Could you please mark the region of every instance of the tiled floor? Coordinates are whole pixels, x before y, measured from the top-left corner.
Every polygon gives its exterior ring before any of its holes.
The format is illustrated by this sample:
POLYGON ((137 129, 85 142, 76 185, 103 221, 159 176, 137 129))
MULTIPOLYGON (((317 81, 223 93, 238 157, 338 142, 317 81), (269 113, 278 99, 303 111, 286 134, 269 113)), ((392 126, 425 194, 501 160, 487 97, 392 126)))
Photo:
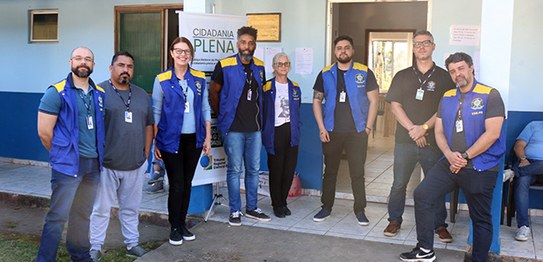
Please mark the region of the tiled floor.
MULTIPOLYGON (((371 223, 365 227, 357 225, 352 209, 353 200, 341 199, 336 199, 333 212, 330 218, 320 223, 313 222, 312 217, 320 208, 320 198, 316 196, 303 196, 296 198, 289 198, 289 207, 292 211, 292 215, 282 219, 273 217, 270 222, 259 222, 243 217, 243 225, 292 231, 357 239, 362 239, 380 242, 415 245, 416 239, 415 224, 412 203, 412 191, 420 179, 420 174, 415 174, 408 189, 408 199, 401 231, 396 237, 390 238, 384 236, 382 232, 388 223, 386 201, 392 180, 392 152, 393 138, 388 138, 380 141, 370 139, 368 158, 366 169, 366 184, 369 202, 366 213, 371 223)), ((50 168, 41 166, 31 166, 24 163, 9 163, 7 159, 0 159, 0 192, 5 192, 46 197, 50 197, 50 168)), ((533 237, 527 242, 518 242, 513 239, 516 229, 516 224, 511 227, 502 226, 500 231, 501 247, 501 255, 538 259, 543 259, 543 219, 541 212, 537 212, 538 216, 531 215, 531 221, 533 237)), ((454 224, 449 223, 449 228, 455 239, 454 243, 444 244, 436 239, 435 243, 437 248, 460 250, 466 250, 466 242, 469 230, 469 219, 467 211, 460 211, 454 224)), ((144 194, 142 202, 142 211, 153 212, 167 214, 167 193, 161 193, 157 194, 144 194)), ((229 209, 227 206, 216 206, 209 220, 227 222, 229 209)), ((260 196, 259 207, 271 216, 272 212, 269 197, 260 196)), ((350 195, 350 183, 348 176, 346 182, 349 189, 346 193, 350 195)), ((226 188, 221 186, 220 190, 226 194, 226 188)))

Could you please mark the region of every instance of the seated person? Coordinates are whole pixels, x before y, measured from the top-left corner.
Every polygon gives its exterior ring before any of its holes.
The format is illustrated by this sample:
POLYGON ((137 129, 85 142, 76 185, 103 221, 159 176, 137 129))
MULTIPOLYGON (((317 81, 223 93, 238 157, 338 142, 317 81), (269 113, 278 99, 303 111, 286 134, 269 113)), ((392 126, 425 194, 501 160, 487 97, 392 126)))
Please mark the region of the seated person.
POLYGON ((512 167, 515 173, 516 179, 514 190, 514 197, 516 209, 516 217, 518 230, 514 238, 519 241, 527 241, 530 235, 528 212, 529 204, 529 187, 537 180, 538 176, 543 178, 543 121, 533 121, 527 125, 518 137, 514 146, 514 151, 519 161, 512 167))

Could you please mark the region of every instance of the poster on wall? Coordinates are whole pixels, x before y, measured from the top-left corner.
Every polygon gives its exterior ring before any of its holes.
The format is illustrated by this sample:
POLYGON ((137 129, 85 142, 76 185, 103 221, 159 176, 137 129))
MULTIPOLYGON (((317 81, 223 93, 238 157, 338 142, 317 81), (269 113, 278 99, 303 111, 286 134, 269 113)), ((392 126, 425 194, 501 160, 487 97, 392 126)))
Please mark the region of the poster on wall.
POLYGON ((196 13, 178 12, 179 20, 179 35, 187 38, 192 42, 195 49, 195 53, 192 68, 206 72, 212 72, 216 64, 219 60, 237 53, 236 40, 237 42, 237 30, 241 27, 247 25, 247 16, 236 16, 196 13))
MULTIPOLYGON (((247 25, 247 17, 243 16, 234 16, 210 14, 178 12, 179 20, 179 36, 183 36, 189 39, 194 46, 195 52, 192 68, 206 72, 206 82, 208 89, 210 84, 210 75, 219 60, 237 53, 236 43, 237 39, 237 30, 241 27, 247 25)), ((211 130, 212 135, 211 144, 211 150, 208 156, 201 155, 195 171, 195 175, 192 184, 194 186, 209 184, 226 181, 226 171, 227 159, 220 134, 217 127, 217 116, 212 111, 211 130)))

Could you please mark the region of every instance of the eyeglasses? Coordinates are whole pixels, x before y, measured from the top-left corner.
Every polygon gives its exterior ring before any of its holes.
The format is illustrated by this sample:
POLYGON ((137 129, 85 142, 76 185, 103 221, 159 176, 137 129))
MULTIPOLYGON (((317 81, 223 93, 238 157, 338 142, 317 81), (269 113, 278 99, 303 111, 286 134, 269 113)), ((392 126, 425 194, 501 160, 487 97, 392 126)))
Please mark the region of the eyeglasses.
POLYGON ((278 62, 274 64, 278 67, 288 67, 290 66, 290 62, 283 62, 285 63, 281 62, 278 62))
POLYGON ((77 57, 72 57, 71 60, 73 60, 77 62, 80 62, 84 60, 85 62, 92 63, 93 61, 94 60, 90 57, 86 57, 76 56, 77 57))
POLYGON ((176 54, 180 55, 184 54, 185 55, 191 55, 191 50, 189 49, 181 49, 177 48, 173 50, 176 54))
POLYGON ((416 48, 421 47, 421 46, 428 47, 434 43, 430 40, 425 40, 423 41, 419 41, 413 42, 413 46, 416 48))

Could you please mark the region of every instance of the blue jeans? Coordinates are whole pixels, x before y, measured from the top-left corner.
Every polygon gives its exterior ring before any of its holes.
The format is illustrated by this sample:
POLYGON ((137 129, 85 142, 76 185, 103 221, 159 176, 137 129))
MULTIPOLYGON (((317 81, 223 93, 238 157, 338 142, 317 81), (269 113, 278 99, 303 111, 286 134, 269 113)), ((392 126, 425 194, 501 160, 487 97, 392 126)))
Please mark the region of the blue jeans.
POLYGON ((483 171, 479 172, 473 169, 467 168, 463 168, 456 174, 451 173, 449 167, 450 165, 447 159, 440 159, 431 169, 428 174, 414 191, 416 227, 418 246, 427 249, 433 249, 434 239, 434 231, 436 207, 436 202, 441 199, 449 192, 453 190, 456 186, 459 186, 466 198, 473 229, 473 240, 472 261, 486 261, 492 240, 493 233, 491 207, 493 192, 497 178, 497 171, 483 171))
POLYGON ((225 151, 228 158, 227 169, 227 181, 229 201, 230 211, 232 212, 241 211, 240 182, 240 178, 244 171, 242 166, 245 166, 245 179, 246 205, 246 210, 253 210, 257 208, 257 194, 259 179, 260 157, 262 143, 261 140, 261 131, 255 132, 230 132, 223 134, 223 138, 225 151))
POLYGON ((90 250, 89 233, 89 224, 95 198, 100 180, 99 174, 100 174, 98 159, 94 159, 80 158, 79 165, 79 171, 76 177, 68 176, 56 170, 52 170, 51 186, 52 192, 50 204, 50 208, 46 216, 37 257, 37 262, 52 262, 56 261, 57 251, 62 235, 65 223, 68 222, 68 226, 66 238, 66 245, 71 257, 71 261, 90 261, 89 248, 90 250))
POLYGON ((519 163, 516 163, 513 168, 516 176, 514 186, 514 198, 516 210, 516 218, 518 227, 525 226, 529 226, 528 210, 529 208, 529 189, 530 185, 534 183, 537 179, 537 175, 543 175, 543 160, 529 160, 530 163, 531 164, 523 167, 518 167, 519 163))
MULTIPOLYGON (((434 165, 442 156, 441 152, 437 148, 430 146, 423 148, 419 148, 415 143, 396 143, 394 153, 394 163, 393 170, 394 178, 389 197, 388 207, 389 221, 395 221, 401 224, 403 221, 402 217, 405 207, 406 189, 417 162, 420 163, 425 176, 428 176, 430 170, 434 165)), ((435 226, 436 229, 443 226, 448 226, 445 222, 447 215, 444 199, 439 199, 436 205, 438 212, 436 212, 435 226)))

